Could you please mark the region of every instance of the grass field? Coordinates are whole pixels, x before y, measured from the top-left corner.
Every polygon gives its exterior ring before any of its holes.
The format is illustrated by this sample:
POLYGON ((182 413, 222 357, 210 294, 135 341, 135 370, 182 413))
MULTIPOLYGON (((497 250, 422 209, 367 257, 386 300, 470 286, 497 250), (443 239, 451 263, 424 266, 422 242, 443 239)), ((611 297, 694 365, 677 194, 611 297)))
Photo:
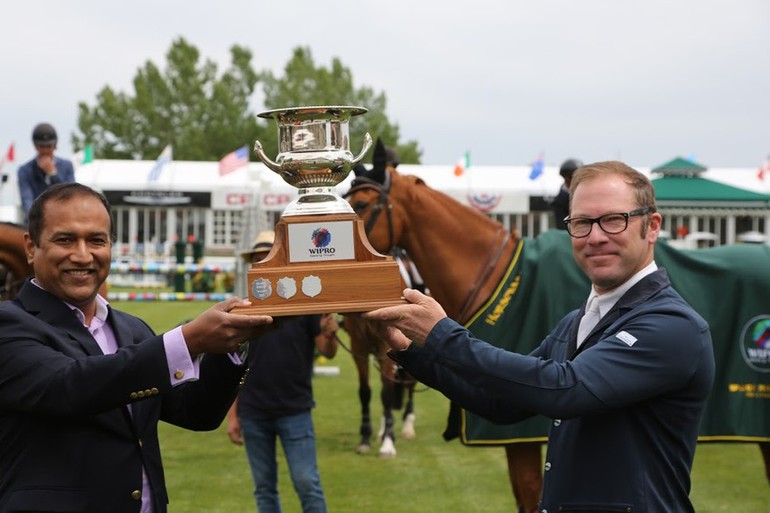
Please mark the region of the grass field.
MULTIPOLYGON (((420 513, 451 512, 474 513, 516 512, 508 481, 504 453, 501 448, 468 448, 455 441, 447 443, 441 438, 449 402, 438 392, 422 387, 416 398, 417 440, 397 440, 398 456, 393 460, 380 460, 375 452, 359 456, 353 451, 358 441, 359 410, 355 370, 350 356, 341 348, 337 358, 328 363, 340 367, 340 376, 315 377, 314 384, 317 407, 314 412, 320 470, 330 513, 388 513, 395 511, 420 513)), ((162 423, 161 440, 170 497, 170 513, 230 513, 256 511, 251 480, 243 449, 230 444, 222 425, 216 432, 192 433, 162 423)), ((770 511, 770 491, 756 444, 701 444, 696 454, 691 497, 698 513, 762 513, 770 511)), ((202 303, 123 303, 113 302, 113 306, 143 317, 160 333, 210 306, 202 303)), ((300 511, 283 457, 279 456, 279 485, 285 513, 300 511)), ((379 417, 381 409, 377 401, 372 401, 373 418, 379 417)), ((373 381, 374 397, 378 397, 380 383, 373 381)))

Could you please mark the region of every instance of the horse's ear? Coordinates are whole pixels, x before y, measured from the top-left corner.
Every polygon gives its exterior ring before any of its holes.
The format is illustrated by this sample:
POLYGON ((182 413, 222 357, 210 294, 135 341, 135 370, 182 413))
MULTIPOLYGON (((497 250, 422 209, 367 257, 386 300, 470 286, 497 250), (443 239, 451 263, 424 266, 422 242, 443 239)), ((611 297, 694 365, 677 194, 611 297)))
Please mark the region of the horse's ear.
POLYGON ((353 168, 354 175, 357 177, 365 176, 368 171, 365 165, 361 163, 357 163, 353 168))
POLYGON ((373 168, 371 171, 371 178, 380 183, 385 183, 385 178, 387 159, 387 155, 385 147, 380 138, 378 138, 373 153, 373 168))

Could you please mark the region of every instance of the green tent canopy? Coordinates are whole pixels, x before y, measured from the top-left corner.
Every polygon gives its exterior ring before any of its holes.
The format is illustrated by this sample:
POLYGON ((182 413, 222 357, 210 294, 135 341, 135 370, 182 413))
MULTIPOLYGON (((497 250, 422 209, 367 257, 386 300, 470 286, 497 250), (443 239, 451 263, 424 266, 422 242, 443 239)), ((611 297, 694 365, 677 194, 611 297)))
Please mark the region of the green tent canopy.
POLYGON ((652 180, 658 205, 662 207, 738 208, 770 209, 770 195, 764 194, 706 179, 698 176, 708 168, 699 164, 680 157, 674 159, 651 170, 652 175, 658 174, 663 176, 652 180))

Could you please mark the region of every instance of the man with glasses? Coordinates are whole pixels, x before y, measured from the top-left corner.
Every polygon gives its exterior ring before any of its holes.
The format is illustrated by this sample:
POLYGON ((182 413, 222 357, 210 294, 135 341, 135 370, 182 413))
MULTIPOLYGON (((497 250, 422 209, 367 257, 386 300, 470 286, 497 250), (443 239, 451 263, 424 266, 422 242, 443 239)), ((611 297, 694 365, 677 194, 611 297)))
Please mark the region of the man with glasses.
POLYGON ((586 164, 575 173, 570 190, 570 215, 565 220, 575 260, 593 283, 586 304, 564 317, 531 355, 520 355, 489 345, 452 320, 433 299, 409 289, 403 293, 409 304, 372 311, 363 317, 382 321, 391 347, 391 357, 422 382, 437 389, 469 411, 499 423, 512 423, 539 414, 553 419, 546 458, 540 512, 573 511, 694 512, 689 496, 690 478, 700 419, 714 379, 714 358, 708 325, 671 286, 666 271, 655 266, 654 248, 661 226, 661 216, 656 210, 653 186, 645 176, 619 161, 586 164))

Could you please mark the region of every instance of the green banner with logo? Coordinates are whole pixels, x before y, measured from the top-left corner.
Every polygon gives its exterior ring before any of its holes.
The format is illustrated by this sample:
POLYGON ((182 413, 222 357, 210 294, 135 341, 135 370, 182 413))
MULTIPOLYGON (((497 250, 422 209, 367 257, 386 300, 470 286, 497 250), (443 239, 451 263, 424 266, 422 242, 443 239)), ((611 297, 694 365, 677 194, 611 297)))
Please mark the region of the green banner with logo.
MULTIPOLYGON (((770 441, 770 248, 763 244, 745 244, 693 250, 681 250, 659 241, 655 254, 656 263, 667 270, 673 286, 710 324, 716 362, 715 385, 705 410, 700 432, 700 441, 770 441)), ((509 350, 526 354, 534 348, 566 313, 579 307, 588 295, 590 282, 574 262, 569 237, 564 231, 548 231, 534 239, 523 239, 517 248, 504 279, 490 299, 469 321, 468 326, 476 337, 509 350)), ((547 440, 549 420, 538 417, 518 424, 503 426, 497 425, 463 410, 459 416, 450 415, 450 419, 459 419, 460 439, 468 445, 496 445, 522 441, 547 440)), ((454 433, 457 426, 450 426, 447 433, 454 433)))

